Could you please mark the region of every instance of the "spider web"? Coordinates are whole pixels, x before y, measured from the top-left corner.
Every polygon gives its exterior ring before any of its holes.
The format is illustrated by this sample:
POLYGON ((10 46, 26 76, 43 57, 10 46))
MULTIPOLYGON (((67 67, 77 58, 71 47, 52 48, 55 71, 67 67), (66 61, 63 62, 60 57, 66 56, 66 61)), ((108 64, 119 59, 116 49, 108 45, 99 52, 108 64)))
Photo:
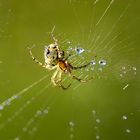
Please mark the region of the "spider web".
MULTIPOLYGON (((86 63, 91 62, 90 66, 82 69, 75 72, 75 75, 83 79, 94 77, 94 79, 83 85, 72 80, 72 88, 67 91, 58 91, 58 89, 52 89, 52 86, 48 80, 51 77, 52 73, 46 75, 46 72, 42 71, 37 75, 42 75, 27 83, 21 86, 17 86, 16 90, 10 87, 10 93, 5 89, 1 91, 7 92, 6 97, 1 92, 0 115, 0 136, 4 139, 11 139, 15 140, 26 139, 47 139, 55 139, 54 132, 58 139, 115 139, 115 137, 121 139, 137 139, 140 137, 138 132, 139 128, 137 124, 139 120, 139 103, 136 97, 140 98, 137 93, 138 87, 137 81, 138 69, 137 61, 138 55, 136 46, 137 44, 136 35, 134 31, 134 28, 137 22, 137 18, 133 18, 128 25, 125 20, 133 13, 131 8, 135 2, 129 1, 120 3, 120 1, 110 0, 103 1, 99 0, 91 1, 71 0, 69 1, 64 1, 64 5, 68 5, 71 11, 75 27, 75 32, 70 33, 60 33, 56 34, 60 44, 67 53, 72 55, 68 60, 75 66, 79 66, 86 63), (84 14, 82 10, 88 11, 84 14)), ((25 63, 22 58, 30 57, 29 56, 17 56, 8 63, 4 55, 1 55, 0 61, 1 71, 0 69, 1 75, 7 72, 9 77, 9 70, 5 71, 5 65, 13 66, 15 62, 15 66, 20 67, 20 63, 25 63), (19 61, 14 61, 17 60, 20 57, 19 61)), ((1 25, 5 24, 1 31, 2 42, 6 47, 5 42, 6 41, 13 36, 6 30, 9 23, 12 24, 11 18, 14 14, 10 8, 6 12, 7 18, 3 19, 1 25)), ((67 85, 70 79, 64 75, 62 84, 63 83, 67 85)), ((5 86, 3 86, 1 81, 1 88, 11 84, 6 83, 11 78, 4 79, 5 86)), ((46 43, 46 39, 39 44, 39 46, 44 46, 46 43)), ((8 7, 5 3, 1 3, 1 8, 8 7)), ((50 27, 46 32, 55 25, 50 22, 50 27)), ((31 70, 36 69, 36 65, 31 68, 27 65, 31 70)), ((37 47, 36 47, 33 52, 39 52, 37 47)), ((11 49, 8 53, 8 57, 10 57, 11 49)), ((5 51, 5 49, 1 49, 1 53, 5 51)), ((41 57, 36 53, 37 57, 41 57)), ((28 61, 27 63, 33 64, 28 61)), ((16 51, 16 47, 13 49, 16 51)))

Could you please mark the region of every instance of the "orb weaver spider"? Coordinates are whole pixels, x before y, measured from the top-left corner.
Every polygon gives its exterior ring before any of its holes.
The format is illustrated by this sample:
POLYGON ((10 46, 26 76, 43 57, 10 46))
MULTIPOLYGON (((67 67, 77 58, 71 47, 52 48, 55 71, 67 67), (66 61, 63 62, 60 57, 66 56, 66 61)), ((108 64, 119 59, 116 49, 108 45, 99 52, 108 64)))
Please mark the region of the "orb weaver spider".
POLYGON ((56 69, 56 70, 51 78, 51 81, 54 86, 58 86, 62 88, 63 89, 67 89, 72 85, 70 84, 66 87, 61 84, 61 79, 62 73, 69 74, 67 75, 71 77, 71 78, 76 80, 82 83, 84 83, 88 81, 89 80, 84 80, 79 78, 72 74, 72 70, 75 70, 80 69, 86 67, 92 63, 90 62, 84 65, 76 67, 72 66, 68 61, 68 59, 70 55, 66 57, 65 56, 65 52, 58 47, 57 39, 54 36, 52 32, 51 33, 52 38, 54 42, 54 43, 47 46, 45 46, 44 54, 45 62, 44 64, 40 62, 40 61, 36 59, 32 53, 31 48, 27 48, 29 49, 29 53, 33 60, 41 66, 46 69, 47 69, 51 70, 56 69))

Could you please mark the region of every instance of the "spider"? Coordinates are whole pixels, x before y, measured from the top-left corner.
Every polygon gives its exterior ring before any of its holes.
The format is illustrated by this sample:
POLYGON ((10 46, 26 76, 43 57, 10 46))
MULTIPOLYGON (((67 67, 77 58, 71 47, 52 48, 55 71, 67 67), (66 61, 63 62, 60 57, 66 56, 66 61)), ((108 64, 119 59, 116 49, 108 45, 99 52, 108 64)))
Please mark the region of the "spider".
POLYGON ((75 70, 83 68, 89 66, 91 62, 88 63, 84 65, 76 67, 72 66, 68 61, 68 59, 70 55, 66 57, 65 54, 65 52, 58 47, 57 39, 56 39, 52 33, 51 34, 52 38, 54 42, 54 43, 47 46, 45 46, 44 54, 45 62, 44 64, 40 62, 40 61, 36 59, 32 53, 31 48, 28 48, 29 50, 30 55, 34 61, 44 68, 51 70, 56 69, 52 77, 51 76, 51 81, 54 86, 58 86, 62 88, 63 89, 67 89, 72 85, 70 84, 66 87, 61 84, 61 77, 62 73, 64 73, 71 77, 71 78, 76 80, 82 83, 88 82, 86 81, 88 80, 84 80, 79 78, 72 74, 72 70, 75 70))

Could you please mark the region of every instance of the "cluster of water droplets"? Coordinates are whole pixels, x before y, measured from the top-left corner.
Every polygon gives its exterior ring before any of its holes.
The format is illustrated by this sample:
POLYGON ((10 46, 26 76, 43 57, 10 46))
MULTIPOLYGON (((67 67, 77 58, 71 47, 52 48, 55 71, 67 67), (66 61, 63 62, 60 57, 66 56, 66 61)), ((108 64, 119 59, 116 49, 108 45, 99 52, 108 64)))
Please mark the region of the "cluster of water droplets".
POLYGON ((125 67, 125 65, 121 67, 120 70, 120 77, 124 78, 129 76, 134 77, 137 73, 137 68, 135 66, 127 65, 125 67))
POLYGON ((18 95, 14 94, 16 95, 14 95, 11 97, 7 99, 3 102, 0 104, 0 111, 4 109, 5 106, 9 106, 13 100, 17 99, 18 97, 18 95))
POLYGON ((33 115, 22 129, 23 132, 29 132, 27 133, 32 134, 36 131, 35 130, 37 131, 37 127, 34 127, 30 128, 31 126, 36 120, 45 116, 49 113, 49 108, 44 108, 46 109, 41 109, 36 111, 34 115, 33 115))
POLYGON ((45 76, 43 77, 37 81, 36 81, 30 85, 26 87, 20 91, 14 94, 10 97, 5 100, 1 103, 0 104, 0 112, 2 109, 3 111, 5 107, 10 105, 13 101, 17 99, 27 92, 29 90, 34 87, 34 86, 38 84, 42 81, 48 77, 49 76, 45 76))
MULTIPOLYGON (((129 120, 128 116, 126 114, 122 116, 122 120, 125 122, 128 122, 129 120)), ((131 129, 130 128, 125 126, 124 132, 129 134, 130 132, 131 134, 131 129)), ((133 113, 130 114, 133 115, 133 113)))
MULTIPOLYGON (((71 58, 79 56, 77 57, 81 57, 79 58, 83 59, 81 63, 85 61, 86 60, 86 56, 91 54, 92 53, 91 50, 87 50, 83 48, 79 45, 78 45, 74 47, 72 46, 70 42, 69 41, 69 46, 67 50, 68 55, 69 54, 73 54, 71 56, 71 58)), ((94 56, 94 58, 90 60, 89 59, 90 65, 90 66, 84 69, 87 71, 88 71, 92 70, 91 71, 95 70, 95 66, 97 70, 98 68, 98 71, 102 71, 105 66, 107 65, 107 61, 106 60, 102 58, 103 59, 98 59, 97 56, 94 56)))
POLYGON ((69 121, 69 123, 70 135, 69 134, 70 139, 73 139, 74 137, 74 131, 75 123, 73 121, 69 121))
POLYGON ((95 122, 94 131, 95 129, 95 136, 96 140, 99 140, 100 138, 100 127, 99 129, 101 121, 101 120, 98 115, 96 111, 97 110, 92 110, 92 115, 95 122))
POLYGON ((50 107, 49 109, 49 107, 47 107, 40 109, 36 110, 36 111, 32 117, 28 120, 26 124, 22 127, 21 132, 18 136, 14 138, 14 140, 18 140, 22 139, 22 137, 26 134, 32 135, 37 132, 38 128, 38 126, 40 123, 40 119, 44 118, 49 112, 50 107))
POLYGON ((123 82, 124 83, 125 83, 122 87, 123 90, 126 90, 130 85, 131 87, 131 79, 132 81, 135 77, 136 79, 137 71, 137 67, 133 65, 129 64, 124 64, 118 67, 120 68, 116 70, 118 71, 117 74, 119 76, 117 76, 119 80, 123 82))

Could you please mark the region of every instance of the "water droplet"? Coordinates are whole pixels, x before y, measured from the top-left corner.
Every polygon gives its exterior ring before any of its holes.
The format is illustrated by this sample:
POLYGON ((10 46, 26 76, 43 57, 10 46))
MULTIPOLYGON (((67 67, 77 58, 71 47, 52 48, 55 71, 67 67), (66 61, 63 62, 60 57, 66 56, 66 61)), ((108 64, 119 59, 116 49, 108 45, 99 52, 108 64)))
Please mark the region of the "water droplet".
POLYGON ((96 135, 96 138, 97 140, 101 138, 100 137, 99 135, 96 135))
POLYGON ((15 99, 19 96, 15 95, 11 98, 15 99))
POLYGON ((95 115, 96 113, 96 111, 94 110, 92 110, 92 114, 95 115))
POLYGON ((86 67, 85 71, 89 71, 88 67, 87 69, 86 67))
POLYGON ((14 138, 14 140, 21 140, 19 139, 21 138, 18 137, 14 138))
POLYGON ((123 115, 122 119, 123 117, 123 120, 127 120, 129 118, 127 116, 123 115))
POLYGON ((3 108, 3 105, 0 105, 0 110, 3 110, 4 106, 3 108))
POLYGON ((135 67, 131 68, 135 71, 138 69, 135 67))
POLYGON ((66 42, 69 44, 71 44, 71 42, 69 41, 66 42))
POLYGON ((10 105, 10 100, 6 100, 5 103, 5 105, 10 105))
POLYGON ((93 59, 90 63, 91 65, 95 65, 96 63, 93 59))
POLYGON ((79 47, 77 47, 76 49, 75 47, 76 54, 79 55, 85 51, 83 48, 79 47))
POLYGON ((124 66, 122 66, 122 70, 125 70, 127 68, 124 66))
POLYGON ((70 138, 73 139, 74 138, 74 134, 70 134, 70 138))
POLYGON ((123 77, 123 74, 120 74, 120 77, 123 77))
POLYGON ((68 49, 66 50, 71 51, 74 49, 71 47, 72 46, 68 47, 68 49))
POLYGON ((41 115, 42 113, 41 109, 40 111, 39 109, 36 113, 37 115, 41 115))
POLYGON ((122 72, 125 74, 128 72, 124 71, 122 72))
POLYGON ((101 120, 97 118, 96 121, 98 123, 102 122, 101 121, 101 120))
POLYGON ((44 112, 44 114, 48 114, 48 109, 46 109, 42 112, 44 112))
POLYGON ((100 0, 95 0, 94 2, 94 6, 98 1, 100 0))
POLYGON ((99 60, 99 62, 98 62, 100 66, 105 66, 106 64, 106 60, 99 60))
POLYGON ((75 125, 73 121, 70 121, 69 123, 70 127, 74 127, 75 125))
POLYGON ((129 133, 132 131, 130 129, 126 129, 126 132, 129 133))

